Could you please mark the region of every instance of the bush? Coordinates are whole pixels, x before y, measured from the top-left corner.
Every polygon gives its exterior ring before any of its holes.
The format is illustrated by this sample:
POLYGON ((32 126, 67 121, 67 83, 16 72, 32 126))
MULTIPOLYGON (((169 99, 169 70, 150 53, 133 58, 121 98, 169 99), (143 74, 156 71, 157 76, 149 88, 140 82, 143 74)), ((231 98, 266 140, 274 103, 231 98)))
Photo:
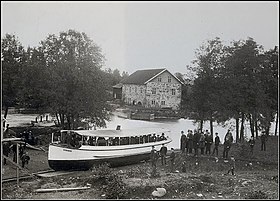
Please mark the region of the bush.
POLYGON ((253 191, 255 192, 251 192, 247 195, 246 199, 268 199, 268 196, 266 195, 267 194, 261 191, 253 191))
POLYGON ((109 176, 107 180, 107 184, 105 188, 105 190, 106 198, 111 199, 120 199, 125 198, 125 197, 127 194, 128 193, 127 188, 125 184, 119 176, 115 174, 113 174, 109 176))
POLYGON ((119 199, 124 198, 127 194, 127 188, 121 177, 113 172, 110 168, 108 163, 103 163, 97 167, 93 167, 92 170, 95 174, 94 180, 96 180, 102 184, 103 186, 102 190, 103 190, 105 194, 107 199, 119 199))

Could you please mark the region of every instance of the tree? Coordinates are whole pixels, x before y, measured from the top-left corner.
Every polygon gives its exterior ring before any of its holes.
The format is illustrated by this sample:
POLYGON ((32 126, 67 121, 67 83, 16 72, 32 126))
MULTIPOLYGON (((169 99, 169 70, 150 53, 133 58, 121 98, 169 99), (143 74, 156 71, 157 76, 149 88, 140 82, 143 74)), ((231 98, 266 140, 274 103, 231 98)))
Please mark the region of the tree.
POLYGON ((24 52, 25 52, 23 47, 15 35, 6 34, 2 40, 1 45, 2 43, 2 53, 1 57, 2 67, 2 104, 5 109, 4 118, 6 118, 8 113, 8 108, 13 106, 17 106, 19 103, 19 92, 22 87, 22 71, 24 60, 24 52))
MULTIPOLYGON (((249 38, 245 41, 237 41, 233 42, 233 46, 229 48, 231 53, 228 57, 226 61, 226 67, 223 73, 226 80, 226 84, 228 93, 225 93, 224 100, 224 106, 228 107, 230 116, 236 119, 237 126, 238 124, 240 115, 241 115, 241 123, 240 140, 244 140, 244 122, 245 118, 249 119, 250 123, 251 133, 253 137, 255 132, 255 131, 259 130, 256 127, 259 114, 260 104, 264 99, 264 95, 262 87, 260 87, 259 82, 257 75, 260 69, 260 52, 262 51, 262 47, 255 42, 252 38, 249 38)), ((238 132, 238 125, 236 131, 238 132)))
POLYGON ((207 43, 200 46, 196 53, 196 60, 194 60, 192 68, 196 73, 197 77, 194 81, 192 88, 192 94, 190 94, 191 106, 192 111, 194 112, 192 117, 197 121, 200 121, 200 128, 202 131, 203 121, 209 120, 211 133, 213 136, 213 124, 214 116, 217 113, 219 105, 219 90, 220 84, 216 81, 219 81, 220 73, 220 69, 224 67, 224 60, 225 54, 224 47, 222 43, 219 38, 215 38, 215 39, 207 41, 207 43))
POLYGON ((64 127, 70 129, 77 128, 80 122, 85 118, 99 126, 106 126, 105 122, 108 118, 108 113, 109 107, 106 102, 108 95, 106 92, 103 82, 103 74, 101 68, 103 64, 103 56, 99 47, 92 42, 85 33, 80 33, 74 30, 70 30, 66 32, 60 32, 59 36, 49 35, 46 40, 42 41, 39 48, 42 52, 46 61, 46 66, 48 70, 48 90, 46 99, 50 100, 49 105, 53 112, 56 114, 58 122, 64 127))
POLYGON ((48 70, 46 66, 46 61, 42 52, 36 48, 32 48, 28 47, 26 53, 25 52, 26 61, 23 66, 22 75, 22 82, 23 86, 19 94, 21 105, 21 107, 35 109, 39 112, 44 110, 48 111, 50 103, 47 99, 48 96, 49 80, 48 70))
POLYGON ((122 73, 121 80, 123 80, 129 77, 129 76, 128 72, 123 71, 122 73))
POLYGON ((271 123, 274 119, 274 117, 276 117, 275 119, 276 123, 275 134, 275 136, 277 132, 278 114, 278 59, 279 51, 278 53, 278 48, 276 45, 275 48, 267 51, 259 57, 261 57, 261 63, 260 70, 258 73, 259 85, 263 88, 264 94, 264 99, 261 103, 260 112, 261 114, 260 119, 261 127, 266 131, 267 135, 269 134, 269 130, 271 123))

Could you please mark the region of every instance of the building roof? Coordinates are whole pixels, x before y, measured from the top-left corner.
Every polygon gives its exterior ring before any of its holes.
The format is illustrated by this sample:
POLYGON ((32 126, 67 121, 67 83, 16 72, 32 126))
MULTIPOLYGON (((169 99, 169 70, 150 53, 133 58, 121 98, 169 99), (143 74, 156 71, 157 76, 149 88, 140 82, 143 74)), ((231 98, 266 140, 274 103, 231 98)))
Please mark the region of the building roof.
POLYGON ((115 85, 114 84, 113 88, 120 88, 118 89, 122 88, 123 84, 121 83, 119 83, 115 85))
POLYGON ((129 77, 121 81, 121 83, 126 84, 136 84, 141 85, 145 84, 145 82, 149 80, 159 74, 163 71, 167 70, 165 69, 150 69, 146 70, 139 70, 130 75, 129 77))

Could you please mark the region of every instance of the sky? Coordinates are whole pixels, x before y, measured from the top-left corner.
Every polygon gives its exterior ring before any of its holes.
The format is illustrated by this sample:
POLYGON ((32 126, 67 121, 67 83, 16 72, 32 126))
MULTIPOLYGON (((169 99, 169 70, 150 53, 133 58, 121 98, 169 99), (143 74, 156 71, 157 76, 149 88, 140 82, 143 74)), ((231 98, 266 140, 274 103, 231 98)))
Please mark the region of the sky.
POLYGON ((186 65, 190 65, 195 58, 195 50, 208 40, 218 37, 227 45, 232 41, 251 37, 266 50, 274 48, 275 45, 279 46, 279 1, 249 2, 145 2, 57 2, 9 2, 1 1, 1 39, 6 33, 15 34, 24 47, 35 47, 50 34, 58 35, 62 31, 73 29, 80 32, 85 32, 101 49, 106 59, 104 68, 119 69, 121 73, 125 71, 131 74, 137 70, 157 68, 166 68, 172 73, 179 72, 183 74, 187 72, 186 65))

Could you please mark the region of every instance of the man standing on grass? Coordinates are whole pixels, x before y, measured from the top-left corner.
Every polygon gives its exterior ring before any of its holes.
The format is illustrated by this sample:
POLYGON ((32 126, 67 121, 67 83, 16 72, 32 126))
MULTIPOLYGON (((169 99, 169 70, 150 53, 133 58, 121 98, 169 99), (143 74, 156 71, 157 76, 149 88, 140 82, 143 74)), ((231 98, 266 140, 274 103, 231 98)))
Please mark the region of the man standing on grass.
POLYGON ((249 141, 250 150, 250 154, 253 155, 253 150, 255 143, 255 141, 253 136, 252 135, 249 141))
POLYGON ((193 145, 193 137, 192 130, 189 130, 188 135, 187 133, 188 144, 188 148, 187 153, 192 153, 193 145))
POLYGON ((196 130, 194 130, 193 142, 194 152, 194 156, 197 156, 198 155, 198 151, 199 145, 200 135, 198 131, 196 130))
POLYGON ((184 155, 185 152, 187 139, 185 133, 184 135, 184 131, 181 131, 180 147, 181 153, 183 153, 184 155))
POLYGON ((205 154, 207 155, 208 153, 210 156, 211 152, 211 146, 213 142, 211 134, 207 131, 209 130, 206 130, 206 140, 205 138, 206 146, 206 150, 205 154))
POLYGON ((224 143, 224 145, 223 158, 226 159, 228 158, 228 153, 232 144, 233 140, 233 138, 232 134, 228 128, 228 131, 225 136, 224 143))
POLYGON ((262 131, 262 134, 260 138, 261 138, 261 151, 266 151, 266 145, 267 137, 265 131, 262 131))
POLYGON ((218 156, 218 148, 220 143, 220 139, 217 132, 214 134, 216 135, 215 139, 213 153, 212 154, 213 156, 216 151, 216 156, 218 156))
POLYGON ((235 175, 234 171, 235 169, 235 159, 233 155, 232 155, 230 159, 229 166, 230 164, 230 168, 226 174, 227 176, 231 171, 232 175, 235 175))
POLYGON ((167 147, 163 146, 165 145, 163 143, 162 146, 160 150, 161 162, 162 165, 166 165, 166 161, 167 147))
POLYGON ((157 151, 156 151, 154 146, 152 146, 152 149, 150 155, 151 160, 152 164, 152 175, 156 175, 156 169, 157 155, 157 151))

